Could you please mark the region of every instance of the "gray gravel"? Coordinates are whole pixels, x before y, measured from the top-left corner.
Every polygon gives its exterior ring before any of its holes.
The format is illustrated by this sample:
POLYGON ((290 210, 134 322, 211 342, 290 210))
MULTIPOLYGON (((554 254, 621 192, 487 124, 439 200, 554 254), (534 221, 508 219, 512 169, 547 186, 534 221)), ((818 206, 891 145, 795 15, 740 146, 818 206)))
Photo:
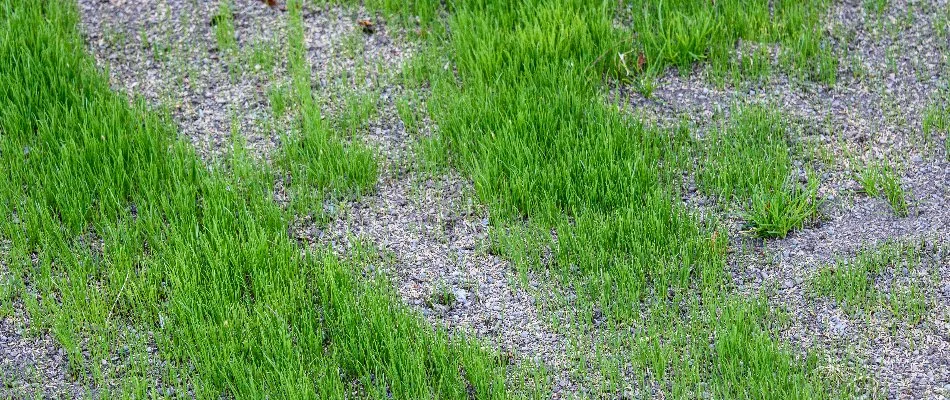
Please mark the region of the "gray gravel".
POLYGON ((84 385, 75 382, 75 377, 68 373, 66 354, 49 334, 41 333, 29 333, 29 321, 21 307, 16 307, 16 315, 0 318, 0 398, 10 399, 57 398, 80 398, 87 395, 94 395, 94 391, 84 385))

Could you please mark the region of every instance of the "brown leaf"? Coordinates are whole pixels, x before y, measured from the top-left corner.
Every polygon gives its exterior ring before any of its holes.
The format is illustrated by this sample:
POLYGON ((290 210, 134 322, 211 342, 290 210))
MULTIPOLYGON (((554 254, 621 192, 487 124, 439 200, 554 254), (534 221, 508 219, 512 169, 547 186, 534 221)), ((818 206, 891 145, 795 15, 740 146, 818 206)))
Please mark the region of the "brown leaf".
POLYGON ((361 27, 364 33, 370 34, 374 33, 376 29, 374 25, 373 21, 372 21, 368 19, 361 19, 357 21, 358 23, 361 27))
POLYGON ((637 68, 639 71, 643 71, 646 63, 646 59, 644 53, 640 52, 638 55, 637 60, 637 68))
POLYGON ((260 0, 269 6, 272 7, 276 7, 277 5, 277 1, 275 0, 260 0))

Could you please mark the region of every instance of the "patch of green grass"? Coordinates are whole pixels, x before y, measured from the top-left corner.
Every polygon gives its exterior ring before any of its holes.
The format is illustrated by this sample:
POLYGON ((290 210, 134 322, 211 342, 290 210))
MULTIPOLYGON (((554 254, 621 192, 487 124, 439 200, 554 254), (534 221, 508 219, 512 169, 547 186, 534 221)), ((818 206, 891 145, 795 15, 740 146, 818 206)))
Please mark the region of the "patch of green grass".
MULTIPOLYGON (((178 142, 170 121, 112 91, 92 59, 84 54, 75 6, 62 2, 0 1, 0 121, 0 236, 10 241, 8 265, 14 280, 30 287, 18 292, 35 330, 50 332, 67 352, 71 371, 106 388, 106 380, 121 379, 106 397, 158 397, 144 343, 157 346, 165 384, 197 398, 247 398, 338 399, 356 395, 369 398, 505 399, 505 370, 498 357, 475 342, 447 335, 401 305, 388 282, 361 279, 353 267, 326 253, 304 251, 287 234, 290 215, 272 201, 272 176, 235 150, 228 173, 202 164, 187 143, 178 142), (118 372, 99 360, 141 360, 118 372)), ((242 139, 234 136, 236 150, 242 139)))
POLYGON ((373 10, 379 10, 389 15, 402 16, 408 17, 409 19, 401 22, 409 24, 419 23, 426 26, 435 22, 442 7, 440 1, 424 0, 365 0, 363 3, 366 8, 373 10))
POLYGON ((378 104, 377 106, 378 93, 374 92, 351 90, 344 91, 342 101, 343 107, 341 113, 335 119, 337 129, 348 136, 352 136, 356 133, 366 129, 370 121, 378 115, 378 104))
POLYGON ((420 107, 420 101, 418 97, 408 96, 401 96, 396 102, 396 108, 397 114, 405 127, 408 134, 415 136, 419 134, 420 126, 422 121, 422 117, 418 107, 420 107))
POLYGON ((881 197, 887 200, 896 214, 900 216, 907 216, 909 212, 909 207, 899 173, 894 167, 884 161, 876 163, 871 162, 864 164, 857 173, 857 178, 865 193, 872 197, 881 197))
POLYGON ((870 313, 880 310, 887 310, 896 318, 900 319, 913 326, 920 323, 932 305, 913 279, 906 283, 899 281, 921 268, 921 244, 906 242, 886 242, 874 248, 865 248, 851 261, 838 263, 824 268, 813 279, 811 285, 816 296, 830 297, 848 313, 853 315, 858 312, 870 313), (878 280, 889 275, 891 282, 886 291, 881 288, 878 280))
POLYGON ((406 131, 413 139, 413 148, 416 165, 424 172, 430 174, 438 174, 444 172, 449 166, 448 150, 445 141, 438 131, 423 133, 422 128, 427 111, 418 93, 411 93, 399 97, 396 101, 396 108, 397 114, 405 127, 406 131))
POLYGON ((890 0, 864 0, 863 4, 866 11, 869 13, 875 14, 879 16, 883 15, 888 9, 890 5, 890 0))
POLYGON ((939 8, 932 14, 934 18, 933 23, 934 29, 937 37, 944 40, 937 42, 942 43, 941 47, 945 49, 949 47, 946 43, 946 39, 950 38, 950 10, 945 7, 941 9, 939 8))
POLYGON ((378 174, 378 166, 372 151, 353 138, 349 141, 329 129, 322 116, 319 103, 315 100, 311 87, 311 70, 305 53, 300 2, 293 1, 287 5, 289 10, 288 31, 289 67, 292 79, 292 97, 300 112, 299 134, 288 136, 276 164, 290 176, 291 200, 295 209, 319 209, 325 196, 337 197, 368 192, 376 185, 378 174))
POLYGON ((801 228, 809 221, 813 220, 818 216, 817 177, 811 176, 806 185, 787 184, 780 189, 774 192, 765 191, 760 189, 756 190, 751 199, 751 204, 745 216, 751 227, 751 231, 762 238, 785 237, 790 231, 801 228))
POLYGON ((739 40, 765 44, 777 43, 781 45, 780 54, 781 63, 789 71, 807 78, 833 84, 836 76, 837 60, 824 36, 820 17, 829 2, 822 0, 772 2, 768 1, 720 0, 713 2, 700 2, 689 0, 632 0, 627 2, 635 35, 632 60, 638 60, 641 53, 644 57, 644 65, 635 62, 628 65, 638 72, 660 73, 666 66, 676 66, 684 74, 697 62, 711 62, 714 71, 721 76, 730 69, 741 68, 735 61, 735 49, 739 40))
POLYGON ((278 60, 278 45, 272 41, 259 39, 251 44, 247 50, 244 56, 249 68, 253 70, 258 70, 263 73, 268 74, 273 72, 278 60))
POLYGON ((449 164, 448 151, 442 138, 437 134, 428 136, 418 137, 414 144, 414 148, 417 158, 417 163, 423 172, 430 174, 438 174, 443 172, 447 169, 449 164))
POLYGON ((938 138, 941 133, 944 137, 945 156, 950 161, 950 96, 944 94, 938 95, 936 100, 925 109, 922 124, 922 128, 925 142, 938 138))
POLYGON ((925 111, 922 124, 925 134, 930 135, 939 132, 950 133, 950 108, 937 103, 933 104, 929 105, 925 111))
POLYGON ((267 92, 268 99, 271 110, 271 116, 276 119, 282 118, 285 113, 286 112, 290 102, 288 90, 285 86, 277 84, 270 87, 267 92))
POLYGON ((702 189, 719 197, 727 203, 737 201, 743 205, 747 219, 755 233, 764 237, 783 237, 792 229, 799 228, 818 215, 817 180, 813 175, 804 186, 791 176, 793 170, 791 150, 789 144, 787 121, 775 111, 762 106, 748 105, 737 105, 729 121, 723 126, 713 130, 703 144, 703 155, 696 181, 702 189))
POLYGON ((229 53, 237 50, 237 43, 235 34, 233 10, 232 0, 219 0, 217 10, 211 20, 217 45, 219 50, 225 53, 229 53))

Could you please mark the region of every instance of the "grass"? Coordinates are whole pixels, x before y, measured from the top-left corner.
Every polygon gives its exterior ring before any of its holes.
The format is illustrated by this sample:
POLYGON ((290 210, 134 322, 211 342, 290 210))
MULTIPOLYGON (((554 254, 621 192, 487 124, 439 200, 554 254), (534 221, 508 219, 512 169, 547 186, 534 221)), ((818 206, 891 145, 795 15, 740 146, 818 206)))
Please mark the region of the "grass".
MULTIPOLYGON (((321 114, 320 105, 313 96, 311 85, 311 69, 306 57, 303 39, 304 34, 301 16, 301 3, 293 1, 288 5, 289 12, 288 33, 288 60, 292 81, 291 95, 300 113, 299 134, 288 136, 277 163, 290 177, 291 203, 296 210, 322 210, 321 203, 326 196, 338 197, 369 192, 375 187, 378 176, 378 165, 371 150, 360 143, 354 138, 346 138, 331 131, 321 114)), ((363 111, 357 107, 357 112, 363 111)))
POLYGON ((880 197, 886 199, 895 213, 899 216, 903 217, 909 215, 909 207, 898 171, 892 166, 884 162, 877 163, 868 163, 862 166, 857 174, 857 178, 863 189, 866 194, 871 197, 880 197))
MULTIPOLYGON (((950 160, 950 97, 946 94, 941 94, 937 96, 936 100, 925 109, 922 124, 922 128, 925 141, 932 140, 941 133, 944 135, 944 149, 947 160, 950 160)), ((947 22, 948 26, 950 26, 950 22, 947 22)), ((946 14, 950 15, 950 11, 946 14)))
POLYGON ((629 33, 615 27, 615 3, 534 0, 529 2, 475 1, 454 3, 448 23, 451 35, 429 43, 450 57, 454 68, 412 71, 430 75, 429 108, 454 165, 473 179, 478 198, 490 208, 493 247, 525 268, 548 268, 575 297, 563 306, 572 308, 573 323, 563 327, 581 338, 598 324, 607 324, 591 347, 576 347, 580 380, 590 380, 609 397, 621 391, 627 374, 654 384, 669 397, 768 398, 826 398, 832 396, 815 368, 815 360, 796 357, 776 342, 767 307, 761 301, 744 299, 730 293, 725 273, 726 236, 717 225, 701 221, 678 201, 679 176, 691 165, 695 142, 686 128, 662 129, 647 126, 607 104, 600 89, 603 77, 624 70, 611 55, 629 48, 629 33), (542 257, 544 247, 551 248, 551 257, 542 257))
POLYGON ((243 56, 245 62, 253 70, 266 74, 273 72, 278 62, 277 55, 279 53, 277 44, 269 41, 258 40, 251 44, 250 47, 243 56))
POLYGON ((745 216, 755 234, 765 237, 784 237, 790 231, 801 227, 818 215, 817 178, 810 176, 807 184, 800 184, 792 175, 793 169, 787 122, 782 115, 773 110, 758 105, 738 105, 726 125, 713 130, 703 145, 703 156, 697 176, 697 183, 703 190, 715 195, 727 203, 735 200, 743 205, 745 216))
POLYGON ((289 99, 290 95, 287 88, 282 85, 276 84, 268 88, 267 94, 270 107, 271 116, 276 119, 279 119, 283 117, 287 111, 291 99, 289 99))
MULTIPOLYGON (((387 281, 364 277, 360 264, 302 248, 287 236, 289 219, 330 197, 364 193, 376 186, 378 167, 371 151, 351 135, 371 112, 356 98, 351 117, 334 127, 322 118, 305 55, 300 1, 288 3, 288 56, 292 87, 268 93, 275 116, 295 111, 299 124, 285 136, 273 171, 252 163, 238 131, 226 166, 207 168, 175 135, 167 120, 114 94, 83 52, 74 9, 59 3, 28 3, 0 0, 0 79, 8 85, 0 89, 0 213, 0 236, 11 239, 10 263, 17 292, 38 329, 50 331, 67 350, 73 369, 100 382, 117 376, 130 383, 121 392, 143 398, 152 389, 144 346, 133 346, 136 364, 116 373, 95 362, 123 352, 118 344, 155 341, 168 367, 160 373, 201 398, 399 398, 510 398, 546 387, 544 373, 520 372, 528 388, 508 384, 505 359, 477 343, 434 328, 401 305, 387 281), (286 210, 273 202, 272 182, 288 179, 293 208, 286 210), (121 333, 128 327, 154 332, 154 338, 127 339, 121 333)), ((419 144, 422 158, 438 166, 448 161, 472 179, 479 200, 490 207, 493 245, 523 270, 547 268, 565 307, 571 308, 561 329, 594 342, 573 352, 582 384, 592 382, 604 397, 616 397, 633 377, 638 388, 655 388, 657 397, 799 399, 848 398, 850 387, 833 387, 822 375, 817 358, 788 350, 773 336, 780 324, 762 297, 734 294, 727 271, 728 234, 715 220, 702 219, 680 201, 681 178, 702 154, 704 189, 747 205, 748 218, 762 236, 782 236, 815 213, 814 177, 804 187, 791 179, 792 161, 783 120, 768 110, 747 108, 710 139, 698 141, 688 129, 650 127, 604 100, 606 77, 652 78, 671 65, 685 71, 697 62, 710 62, 714 70, 768 75, 775 43, 782 66, 809 78, 833 83, 836 64, 817 21, 826 2, 629 1, 631 29, 617 27, 621 12, 615 2, 463 0, 456 2, 375 0, 365 7, 399 15, 427 32, 429 49, 403 72, 409 88, 429 88, 428 111, 440 131, 419 144), (753 51, 735 64, 736 46, 753 51)), ((396 107, 407 128, 422 121, 408 99, 396 107)), ((220 46, 233 36, 219 20, 215 30, 220 46)), ((431 300, 447 304, 455 294, 443 286, 431 300)))
POLYGON ((865 9, 869 13, 875 14, 879 16, 883 15, 888 9, 890 5, 890 0, 864 0, 863 4, 865 9))
POLYGON ((861 312, 869 314, 879 310, 889 312, 892 316, 913 326, 921 322, 932 306, 927 297, 917 283, 902 283, 901 278, 922 269, 922 248, 919 243, 899 242, 886 242, 874 248, 864 248, 853 260, 846 262, 842 261, 822 269, 812 281, 812 290, 816 296, 831 298, 851 315, 861 312), (879 281, 889 277, 891 281, 887 290, 882 289, 879 281))
POLYGON ((232 0, 220 0, 218 3, 218 8, 216 12, 212 17, 211 21, 213 28, 215 39, 219 50, 225 53, 231 53, 237 50, 237 43, 235 34, 233 10, 232 0))
POLYGON ((780 44, 779 61, 790 73, 830 84, 836 79, 837 61, 828 41, 824 37, 820 17, 829 2, 822 0, 772 2, 761 0, 752 1, 724 0, 709 3, 686 0, 653 1, 649 0, 626 1, 635 34, 631 60, 638 60, 641 54, 645 63, 630 66, 633 70, 649 72, 650 75, 660 73, 668 66, 675 66, 684 74, 697 62, 710 62, 715 75, 726 76, 729 70, 737 70, 755 74, 757 65, 770 58, 753 51, 753 57, 745 60, 759 60, 754 63, 745 65, 735 57, 736 46, 740 41, 765 45, 780 44))
POLYGON ((379 96, 378 93, 371 91, 363 91, 347 90, 343 95, 341 103, 343 104, 341 113, 335 119, 335 128, 341 132, 347 132, 352 136, 367 129, 369 121, 376 117, 378 113, 377 100, 379 96))
POLYGON ((402 306, 385 281, 361 279, 352 266, 322 252, 306 252, 287 236, 289 215, 271 200, 272 177, 237 150, 230 156, 228 172, 202 164, 191 148, 179 141, 166 119, 110 91, 108 82, 84 53, 75 7, 59 2, 25 2, 2 0, 0 8, 0 140, 0 235, 11 242, 5 262, 13 276, 16 298, 23 302, 36 331, 49 331, 66 351, 73 374, 100 383, 104 397, 150 397, 157 394, 152 371, 162 377, 162 381, 198 398, 346 398, 356 391, 367 398, 505 398, 505 371, 498 358, 477 344, 435 329, 402 306), (144 343, 154 343, 166 367, 148 363, 144 343), (124 361, 114 367, 98 361, 113 358, 124 361), (118 387, 102 384, 120 378, 118 387))

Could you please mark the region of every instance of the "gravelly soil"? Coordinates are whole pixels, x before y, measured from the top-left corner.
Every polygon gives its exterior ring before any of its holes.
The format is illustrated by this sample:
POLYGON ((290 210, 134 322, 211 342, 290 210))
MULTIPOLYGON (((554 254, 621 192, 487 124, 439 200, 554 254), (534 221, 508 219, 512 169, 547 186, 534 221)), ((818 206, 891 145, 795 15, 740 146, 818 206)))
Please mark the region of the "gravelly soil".
POLYGON ((50 335, 42 333, 29 334, 29 320, 20 306, 16 304, 14 314, 0 319, 0 399, 55 398, 59 397, 76 398, 95 393, 91 388, 77 382, 68 374, 66 354, 50 335))
MULTIPOLYGON (((921 2, 896 1, 884 16, 871 15, 860 0, 837 1, 827 20, 837 48, 848 50, 840 62, 838 83, 831 87, 776 76, 757 84, 717 87, 700 67, 686 77, 672 71, 659 80, 650 98, 625 87, 614 88, 610 96, 623 98, 648 120, 669 124, 688 117, 700 137, 739 100, 771 103, 794 119, 797 136, 830 155, 820 167, 824 220, 787 238, 764 243, 733 232, 733 241, 750 246, 732 257, 731 267, 740 293, 765 293, 774 307, 788 309, 792 317, 782 339, 801 348, 821 351, 829 357, 828 368, 841 368, 843 376, 871 378, 886 398, 938 398, 950 396, 950 258, 940 247, 950 245, 950 165, 942 147, 920 141, 921 114, 937 91, 947 87, 948 55, 926 11, 949 6, 944 0, 921 2), (825 264, 854 255, 858 249, 890 239, 922 240, 933 243, 925 262, 939 271, 939 280, 925 290, 935 303, 925 323, 893 333, 893 321, 882 316, 850 319, 836 303, 809 295, 806 282, 825 264), (886 202, 861 195, 846 153, 858 160, 884 158, 901 165, 912 206, 909 217, 896 217, 886 202), (891 33, 910 7, 920 8, 916 22, 898 26, 900 34, 891 33)), ((342 84, 376 92, 380 110, 360 137, 377 149, 383 170, 376 192, 341 206, 330 223, 324 226, 300 215, 293 232, 299 240, 315 246, 330 246, 345 256, 358 244, 368 243, 383 253, 387 270, 403 300, 431 321, 487 339, 515 357, 542 362, 553 370, 554 397, 567 397, 584 392, 571 380, 568 339, 555 332, 538 307, 543 278, 529 277, 528 290, 516 284, 510 263, 488 252, 487 212, 473 197, 471 183, 454 171, 431 175, 413 168, 413 140, 395 113, 395 99, 404 90, 388 79, 414 51, 412 42, 380 22, 372 34, 359 33, 356 20, 369 17, 363 9, 314 8, 304 11, 305 37, 316 93, 327 93, 326 108, 330 117, 340 108, 332 92, 342 84), (444 305, 432 300, 438 290, 452 291, 456 301, 444 305), (366 73, 362 80, 342 76, 357 69, 366 73)), ((290 84, 283 58, 260 68, 233 54, 217 49, 211 19, 217 8, 216 2, 107 0, 79 0, 89 50, 109 73, 116 90, 143 97, 153 106, 166 107, 182 133, 209 163, 230 152, 232 129, 244 134, 250 153, 266 163, 293 121, 271 119, 267 90, 290 84)), ((77 397, 86 390, 67 376, 64 357, 50 337, 24 338, 25 314, 21 310, 0 321, 0 398, 38 391, 45 396, 77 397)), ((235 1, 234 18, 237 41, 242 50, 263 43, 282 55, 286 13, 257 1, 235 1)), ((438 129, 430 124, 422 131, 438 129)))
MULTIPOLYGON (((650 98, 624 87, 613 90, 611 97, 622 96, 644 119, 667 125, 688 119, 700 138, 724 119, 737 102, 769 103, 792 119, 798 139, 826 153, 820 165, 820 194, 825 200, 822 220, 784 239, 763 243, 733 232, 733 241, 748 248, 731 258, 731 266, 740 293, 765 293, 775 308, 788 310, 792 320, 781 334, 784 340, 805 349, 822 352, 829 357, 828 368, 841 368, 840 374, 868 378, 877 394, 889 398, 945 398, 950 395, 950 330, 947 297, 949 260, 945 250, 934 250, 925 261, 925 267, 940 270, 938 283, 924 284, 925 296, 935 303, 924 322, 913 328, 893 329, 896 321, 880 314, 853 321, 834 303, 809 294, 807 283, 818 269, 840 259, 848 259, 861 249, 888 241, 928 241, 933 248, 946 248, 950 232, 950 164, 940 137, 929 141, 923 139, 921 123, 925 109, 948 83, 948 45, 934 33, 934 10, 948 6, 942 2, 892 2, 892 7, 880 17, 867 11, 861 1, 837 2, 829 17, 829 26, 841 33, 835 39, 837 48, 848 48, 849 58, 841 59, 838 82, 832 87, 775 76, 765 83, 716 86, 701 67, 686 77, 673 71, 661 78, 650 98), (882 159, 899 166, 911 208, 909 217, 898 217, 885 200, 865 197, 854 177, 855 163, 882 159), (918 11, 914 23, 902 23, 910 8, 918 11), (891 34, 889 24, 898 24, 900 34, 891 34)), ((703 205, 708 202, 700 193, 687 194, 687 202, 703 205)))

